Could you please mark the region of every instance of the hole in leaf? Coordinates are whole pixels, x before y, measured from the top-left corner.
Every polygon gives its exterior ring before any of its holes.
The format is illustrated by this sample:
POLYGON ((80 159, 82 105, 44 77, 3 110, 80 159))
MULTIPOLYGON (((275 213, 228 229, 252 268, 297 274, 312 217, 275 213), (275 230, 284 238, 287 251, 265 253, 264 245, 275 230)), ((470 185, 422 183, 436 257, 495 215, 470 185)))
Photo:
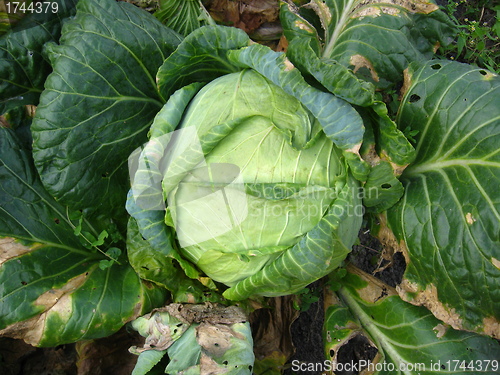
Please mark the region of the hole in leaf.
POLYGON ((441 69, 441 65, 439 64, 433 64, 431 67, 432 69, 437 70, 441 69))
POLYGON ((228 361, 226 360, 222 362, 222 364, 227 366, 228 365, 228 361))
POLYGON ((219 347, 219 343, 214 343, 215 348, 216 347, 219 347))
POLYGON ((409 101, 410 103, 414 103, 418 102, 421 98, 419 95, 413 94, 410 97, 409 101))
POLYGON ((250 371, 252 371, 253 367, 254 366, 250 365, 248 366, 250 371))
POLYGON ((480 70, 479 73, 484 76, 488 74, 487 73, 485 70, 480 70))
POLYGON ((149 268, 145 266, 142 266, 142 268, 148 271, 149 271, 149 268))
POLYGON ((392 186, 390 184, 386 183, 384 184, 382 184, 381 187, 383 189, 390 189, 392 186))
POLYGON ((332 349, 330 349, 329 354, 331 358, 333 358, 335 354, 335 351, 332 349))
MULTIPOLYGON (((353 375, 352 367, 346 364, 359 363, 365 363, 367 364, 373 361, 378 352, 377 348, 373 347, 365 336, 358 334, 352 338, 338 350, 337 361, 339 364, 339 369, 343 369, 343 371, 336 371, 335 375, 353 375)), ((363 371, 365 367, 359 367, 359 372, 355 372, 355 374, 359 374, 363 371)))

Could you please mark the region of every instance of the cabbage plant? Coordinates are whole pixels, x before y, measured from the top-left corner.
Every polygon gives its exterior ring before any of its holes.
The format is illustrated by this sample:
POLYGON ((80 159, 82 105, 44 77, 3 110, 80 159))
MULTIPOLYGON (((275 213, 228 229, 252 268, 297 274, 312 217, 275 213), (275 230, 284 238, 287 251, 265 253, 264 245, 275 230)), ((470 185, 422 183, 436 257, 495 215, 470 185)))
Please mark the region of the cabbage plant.
POLYGON ((128 322, 146 338, 146 347, 131 349, 140 356, 134 374, 153 372, 167 360, 160 373, 252 373, 255 361, 247 315, 256 303, 265 304, 268 298, 298 293, 311 282, 330 275, 325 324, 325 356, 335 364, 345 343, 362 336, 379 352, 372 362, 395 366, 420 362, 428 364, 420 373, 494 373, 499 369, 476 367, 500 356, 498 322, 499 285, 498 186, 498 75, 455 62, 430 60, 436 45, 450 43, 454 29, 432 1, 311 1, 301 7, 282 1, 280 18, 289 47, 285 54, 253 42, 242 30, 213 24, 201 27, 193 2, 189 2, 189 26, 171 21, 168 28, 144 10, 123 2, 88 0, 58 1, 60 13, 27 16, 0 40, 0 71, 2 122, 0 129, 0 334, 43 347, 109 336, 128 322), (389 251, 402 251, 408 264, 403 283, 394 289, 345 263, 364 220, 381 222, 376 230, 389 251), (380 94, 405 78, 398 116, 391 117, 380 94), (456 360, 473 365, 452 368, 456 360), (431 367, 441 359, 444 367, 431 367))
MULTIPOLYGON (((293 293, 339 266, 354 242, 361 224, 362 215, 359 183, 353 176, 342 152, 324 132, 320 123, 299 100, 253 69, 245 69, 214 79, 182 104, 176 99, 183 91, 175 93, 156 117, 150 131, 151 137, 139 156, 131 203, 142 209, 161 207, 165 196, 167 202, 165 223, 174 231, 179 242, 179 252, 214 281, 231 286, 223 295, 230 299, 243 299, 252 295, 275 296, 293 293), (143 176, 163 176, 157 182, 157 195, 152 194, 154 181, 143 176), (175 111, 184 111, 178 123, 170 118, 175 104, 175 111), (150 201, 157 196, 158 202, 150 201)), ((334 99, 314 90, 297 78, 297 84, 310 92, 311 99, 323 97, 327 100, 334 99)), ((204 33, 217 31, 202 29, 204 33)))

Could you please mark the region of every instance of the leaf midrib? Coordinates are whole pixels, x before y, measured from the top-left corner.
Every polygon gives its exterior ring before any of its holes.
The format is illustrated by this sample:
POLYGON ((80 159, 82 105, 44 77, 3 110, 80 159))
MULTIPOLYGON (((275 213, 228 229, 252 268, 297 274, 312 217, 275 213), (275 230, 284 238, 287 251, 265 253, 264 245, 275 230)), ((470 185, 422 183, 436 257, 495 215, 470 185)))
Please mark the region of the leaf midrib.
MULTIPOLYGON (((369 315, 359 306, 359 302, 355 300, 345 288, 341 288, 339 294, 342 299, 346 303, 348 307, 359 320, 362 326, 372 337, 380 348, 389 356, 385 356, 385 360, 394 361, 398 366, 402 363, 408 363, 397 351, 394 347, 392 340, 385 336, 377 326, 377 323, 372 321, 369 315)), ((403 374, 411 375, 412 373, 408 371, 404 371, 403 374)))
POLYGON ((412 177, 420 175, 425 173, 432 172, 436 172, 443 169, 447 168, 460 167, 481 166, 485 167, 500 168, 500 162, 490 161, 485 160, 481 159, 450 159, 448 160, 434 161, 421 164, 415 166, 411 166, 405 171, 404 175, 408 177, 412 177))
POLYGON ((349 0, 344 9, 334 29, 330 39, 327 44, 323 52, 322 57, 329 58, 333 50, 340 35, 343 30, 348 18, 351 13, 355 3, 358 1, 356 0, 349 0))

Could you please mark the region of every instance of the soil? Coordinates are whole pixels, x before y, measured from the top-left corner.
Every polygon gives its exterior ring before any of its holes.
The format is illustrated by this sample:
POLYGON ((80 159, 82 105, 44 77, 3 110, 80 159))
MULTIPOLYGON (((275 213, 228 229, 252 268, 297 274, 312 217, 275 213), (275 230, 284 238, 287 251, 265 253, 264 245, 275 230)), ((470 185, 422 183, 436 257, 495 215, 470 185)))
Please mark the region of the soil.
MULTIPOLYGON (((308 310, 300 314, 299 318, 294 322, 291 328, 292 337, 296 352, 288 362, 288 368, 283 375, 299 374, 291 370, 292 361, 300 361, 306 363, 322 363, 325 359, 322 335, 322 330, 324 315, 323 299, 312 304, 308 310)), ((402 254, 396 253, 391 262, 382 258, 382 246, 378 240, 371 235, 367 229, 362 229, 359 234, 360 244, 353 247, 347 261, 366 272, 373 275, 389 285, 394 287, 401 282, 406 265, 402 254)), ((361 360, 372 360, 378 352, 363 336, 356 336, 339 350, 338 363, 357 363, 361 360)), ((357 372, 342 371, 335 375, 357 375, 357 372)), ((311 288, 320 287, 320 282, 316 282, 311 288)), ((317 372, 307 372, 308 375, 321 375, 317 372)))
POLYGON ((138 358, 127 351, 132 346, 142 346, 145 340, 135 332, 129 332, 124 328, 112 336, 102 339, 85 341, 74 344, 63 345, 52 348, 36 348, 21 341, 8 338, 0 338, 0 375, 111 375, 130 375, 138 358))
MULTIPOLYGON (((310 363, 320 363, 324 361, 325 357, 324 352, 322 332, 324 317, 323 299, 320 293, 320 299, 316 302, 312 303, 309 308, 301 313, 297 319, 292 323, 291 330, 292 341, 296 350, 294 355, 288 361, 283 374, 288 375, 297 374, 291 370, 291 365, 295 361, 310 363)), ((322 282, 316 282, 308 287, 312 290, 317 290, 322 288, 322 282)), ((309 372, 308 374, 313 374, 309 372)))

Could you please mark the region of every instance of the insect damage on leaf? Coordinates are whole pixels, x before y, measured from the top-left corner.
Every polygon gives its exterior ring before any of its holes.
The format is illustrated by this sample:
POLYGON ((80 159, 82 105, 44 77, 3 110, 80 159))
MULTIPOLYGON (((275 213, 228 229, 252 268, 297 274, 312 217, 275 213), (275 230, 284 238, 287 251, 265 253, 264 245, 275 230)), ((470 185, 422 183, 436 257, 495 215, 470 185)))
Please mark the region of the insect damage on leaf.
POLYGON ((13 258, 18 257, 33 250, 33 246, 31 247, 24 246, 15 239, 10 237, 0 238, 0 266, 7 261, 13 258))
POLYGON ((485 333, 486 334, 491 336, 497 339, 500 339, 500 322, 494 317, 487 317, 483 319, 483 329, 485 333))
POLYGON ((491 260, 492 264, 497 268, 500 269, 500 261, 497 259, 492 257, 491 260))
POLYGON ((309 25, 302 21, 298 20, 296 21, 295 22, 295 26, 300 29, 310 33, 313 34, 314 34, 314 30, 309 25))
POLYGON ((284 72, 285 71, 290 71, 294 69, 295 67, 292 63, 288 58, 285 58, 283 61, 283 62, 285 66, 284 72))
POLYGON ((63 295, 69 294, 78 288, 84 283, 88 276, 84 273, 76 277, 69 281, 60 288, 58 289, 52 289, 40 295, 35 301, 35 305, 43 306, 45 310, 53 308, 63 295))
MULTIPOLYGON (((437 5, 431 2, 424 0, 365 0, 359 2, 355 9, 362 9, 355 16, 362 16, 358 14, 366 11, 373 12, 371 9, 376 9, 375 5, 384 4, 384 6, 377 7, 379 9, 384 13, 395 15, 395 14, 399 13, 399 8, 403 8, 411 13, 415 13, 428 14, 435 11, 439 9, 437 5)), ((368 15, 374 15, 372 14, 365 14, 368 15)))
POLYGON ((384 7, 366 7, 368 8, 363 8, 351 16, 351 18, 360 18, 360 19, 364 17, 371 16, 377 17, 381 15, 382 13, 391 15, 396 16, 401 12, 398 8, 384 7))
POLYGON ((381 214, 378 218, 379 218, 379 230, 377 234, 377 237, 383 246, 383 252, 382 257, 390 262, 396 252, 401 252, 404 256, 406 265, 410 264, 410 258, 408 253, 408 249, 405 242, 403 240, 399 241, 398 240, 391 229, 388 226, 387 222, 387 218, 385 214, 381 214))
POLYGON ((367 285, 361 289, 357 289, 357 292, 360 298, 369 303, 375 303, 384 298, 388 296, 398 295, 395 289, 387 285, 378 279, 368 274, 353 266, 347 266, 348 271, 361 277, 363 280, 368 281, 367 285))
POLYGON ((321 22, 323 28, 326 30, 331 22, 332 18, 332 15, 329 7, 324 1, 320 1, 316 0, 317 1, 312 1, 308 4, 304 6, 313 9, 316 14, 318 15, 321 22))
POLYGON ((243 336, 226 325, 222 324, 215 324, 201 323, 197 328, 197 340, 200 345, 207 353, 211 357, 222 357, 226 351, 230 349, 232 344, 230 340, 233 336, 241 340, 245 338, 243 336))
POLYGON ((364 68, 368 69, 370 72, 372 78, 375 82, 379 82, 379 77, 372 63, 365 57, 361 55, 357 54, 351 56, 350 61, 349 60, 350 65, 354 66, 353 73, 357 73, 359 69, 364 68))
POLYGON ((480 74, 483 76, 483 80, 488 81, 492 80, 493 78, 497 77, 497 75, 489 71, 484 70, 480 70, 480 74))
POLYGON ((446 332, 448 327, 443 324, 437 324, 433 329, 436 333, 436 337, 439 338, 443 337, 444 336, 446 332))
MULTIPOLYGON (((334 345, 329 349, 330 360, 338 365, 340 369, 343 363, 345 365, 352 360, 352 353, 357 353, 359 363, 372 363, 372 365, 378 364, 382 359, 381 353, 377 349, 376 345, 368 336, 363 334, 358 331, 354 331, 350 336, 338 343, 338 345, 334 345)), ((360 365, 360 370, 365 370, 359 373, 365 374, 369 370, 361 366, 360 365)))
POLYGON ((465 219, 466 217, 466 222, 470 225, 471 225, 477 220, 473 217, 472 212, 471 214, 470 212, 466 214, 465 219))
POLYGON ((61 288, 57 289, 52 289, 39 296, 34 303, 42 308, 43 313, 34 317, 11 325, 0 331, 0 335, 17 339, 22 339, 27 343, 34 346, 39 345, 45 330, 45 325, 49 315, 58 314, 62 321, 67 321, 70 317, 73 311, 71 293, 82 285, 85 281, 87 277, 84 273, 72 279, 61 288))
POLYGON ((415 305, 423 305, 432 312, 434 316, 458 330, 462 330, 464 328, 462 319, 455 309, 447 306, 439 300, 438 291, 435 285, 431 284, 427 285, 425 290, 420 290, 419 284, 413 283, 406 279, 405 278, 397 288, 401 298, 406 301, 415 305))

